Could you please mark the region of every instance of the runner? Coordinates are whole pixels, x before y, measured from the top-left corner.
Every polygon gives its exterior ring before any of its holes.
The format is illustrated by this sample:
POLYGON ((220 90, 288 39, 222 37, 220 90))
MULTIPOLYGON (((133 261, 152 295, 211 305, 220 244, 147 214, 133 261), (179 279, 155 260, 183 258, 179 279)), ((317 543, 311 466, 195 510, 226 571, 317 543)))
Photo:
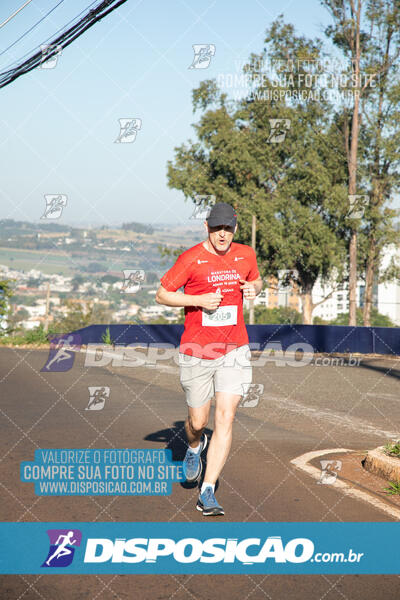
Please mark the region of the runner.
POLYGON ((215 485, 225 463, 231 446, 233 422, 238 404, 251 382, 251 367, 247 333, 243 316, 243 297, 251 299, 261 292, 262 284, 257 265, 255 252, 251 247, 233 242, 233 236, 237 229, 236 213, 228 203, 217 203, 211 210, 205 225, 208 237, 206 241, 196 245, 180 255, 175 264, 162 278, 156 297, 158 303, 175 307, 185 307, 185 327, 181 340, 179 357, 181 385, 186 393, 188 415, 185 425, 188 447, 183 464, 186 480, 193 483, 199 480, 202 470, 201 453, 207 445, 207 437, 203 432, 208 422, 212 398, 215 394, 215 422, 207 456, 207 466, 196 507, 205 516, 223 515, 224 511, 214 496, 215 485), (178 291, 183 285, 184 293, 178 291))

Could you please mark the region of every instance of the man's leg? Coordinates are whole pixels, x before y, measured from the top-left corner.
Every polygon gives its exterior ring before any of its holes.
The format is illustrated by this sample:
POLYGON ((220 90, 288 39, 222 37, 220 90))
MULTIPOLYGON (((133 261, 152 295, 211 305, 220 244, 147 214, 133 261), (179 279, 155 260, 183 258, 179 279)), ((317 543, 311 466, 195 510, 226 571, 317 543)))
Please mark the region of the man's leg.
POLYGON ((210 398, 202 405, 198 407, 194 407, 188 406, 188 417, 185 423, 185 428, 189 445, 187 449, 183 463, 183 471, 187 482, 197 482, 201 475, 202 469, 201 453, 205 448, 207 444, 207 438, 203 433, 204 429, 208 422, 211 400, 210 398))
POLYGON ((188 416, 185 422, 185 429, 189 446, 192 447, 196 447, 199 445, 204 429, 207 425, 209 417, 211 403, 211 399, 206 402, 206 403, 199 407, 192 407, 188 406, 188 416))
POLYGON ((215 420, 214 429, 207 454, 207 464, 204 481, 208 483, 215 484, 227 459, 231 447, 232 437, 232 429, 237 407, 241 399, 241 395, 237 395, 226 392, 216 392, 216 397, 215 420))

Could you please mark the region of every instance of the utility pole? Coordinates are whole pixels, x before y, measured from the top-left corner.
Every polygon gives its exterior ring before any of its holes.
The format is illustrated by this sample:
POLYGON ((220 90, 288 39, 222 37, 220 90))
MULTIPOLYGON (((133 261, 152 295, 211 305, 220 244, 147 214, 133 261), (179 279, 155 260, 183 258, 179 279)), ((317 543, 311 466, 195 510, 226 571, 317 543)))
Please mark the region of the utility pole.
POLYGON ((50 284, 48 280, 47 285, 46 304, 45 318, 44 325, 44 332, 47 333, 49 324, 49 313, 50 293, 50 284))
MULTIPOLYGON (((252 228, 251 245, 254 251, 255 251, 256 247, 256 216, 252 214, 252 228)), ((250 300, 249 301, 249 324, 252 325, 254 324, 254 300, 252 299, 250 300)))

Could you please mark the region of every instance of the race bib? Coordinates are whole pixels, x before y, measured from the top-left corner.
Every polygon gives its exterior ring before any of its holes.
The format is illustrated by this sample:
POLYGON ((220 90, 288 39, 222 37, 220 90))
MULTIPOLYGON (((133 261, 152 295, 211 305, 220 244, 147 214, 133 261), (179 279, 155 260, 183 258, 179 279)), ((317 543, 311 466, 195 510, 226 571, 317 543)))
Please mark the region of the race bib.
POLYGON ((202 315, 202 326, 228 326, 237 324, 237 305, 231 306, 219 306, 216 310, 212 311, 207 311, 203 308, 202 315))

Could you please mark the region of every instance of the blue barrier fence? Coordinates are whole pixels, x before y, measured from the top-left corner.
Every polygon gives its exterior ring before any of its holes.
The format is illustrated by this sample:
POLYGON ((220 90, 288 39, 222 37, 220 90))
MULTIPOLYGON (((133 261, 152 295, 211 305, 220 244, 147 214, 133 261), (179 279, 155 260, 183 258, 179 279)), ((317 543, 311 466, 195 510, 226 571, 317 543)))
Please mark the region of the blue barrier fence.
MULTIPOLYGON (((382 354, 400 355, 400 328, 374 327, 328 326, 322 325, 286 325, 247 325, 249 341, 260 345, 260 349, 264 349, 268 343, 280 343, 283 351, 294 344, 310 344, 316 353, 341 353, 382 354)), ((80 335, 81 344, 96 343, 101 344, 108 328, 111 340, 117 345, 140 344, 163 344, 167 343, 178 346, 183 329, 183 325, 92 325, 78 330, 72 333, 80 335)))

